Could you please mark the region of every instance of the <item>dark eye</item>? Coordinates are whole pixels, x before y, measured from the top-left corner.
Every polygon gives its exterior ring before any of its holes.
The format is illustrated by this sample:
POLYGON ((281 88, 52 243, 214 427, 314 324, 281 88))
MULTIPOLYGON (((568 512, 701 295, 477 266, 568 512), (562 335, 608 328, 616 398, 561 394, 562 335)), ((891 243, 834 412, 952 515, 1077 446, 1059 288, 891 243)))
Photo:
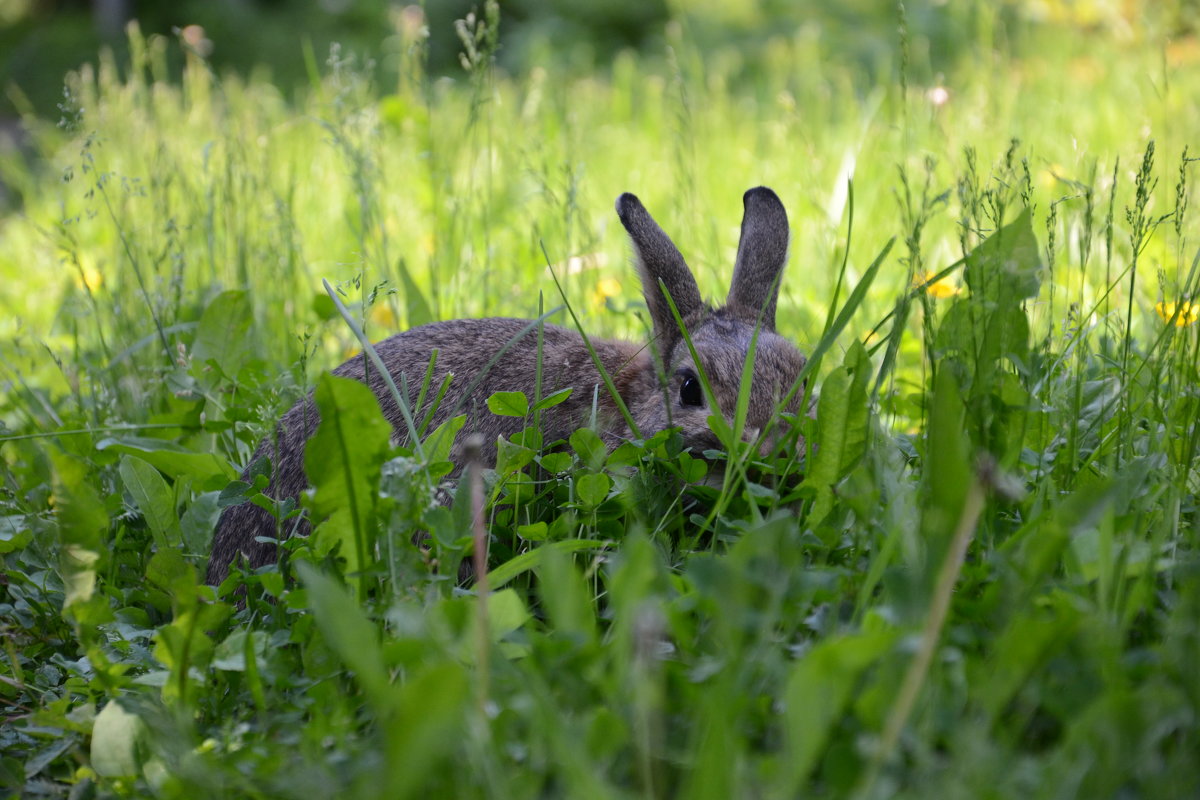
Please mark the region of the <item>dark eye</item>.
POLYGON ((700 381, 695 376, 686 376, 683 381, 680 388, 680 403, 685 406, 694 406, 698 407, 703 405, 703 394, 700 381))

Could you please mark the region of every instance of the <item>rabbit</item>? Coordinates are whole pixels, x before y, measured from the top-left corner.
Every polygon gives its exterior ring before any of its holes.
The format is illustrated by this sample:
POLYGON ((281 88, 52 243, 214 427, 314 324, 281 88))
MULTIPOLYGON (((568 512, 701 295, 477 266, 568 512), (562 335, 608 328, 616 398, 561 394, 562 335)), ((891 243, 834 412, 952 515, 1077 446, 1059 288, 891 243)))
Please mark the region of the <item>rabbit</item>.
MULTIPOLYGON (((706 305, 681 253, 634 195, 625 192, 616 200, 616 212, 630 238, 653 330, 653 347, 617 340, 591 340, 597 355, 643 436, 678 425, 685 445, 699 452, 721 446, 706 419, 712 414, 695 365, 663 292, 665 287, 689 333, 721 412, 732 418, 744 364, 755 329, 759 328, 745 431, 750 439, 772 422, 782 398, 792 389, 807 361, 797 347, 774 331, 779 280, 788 255, 789 227, 785 209, 773 190, 760 186, 746 191, 740 239, 729 294, 723 307, 706 305)), ((412 403, 435 350, 435 372, 431 385, 437 388, 448 373, 454 376, 432 419, 429 430, 445 421, 457 406, 468 418, 452 449, 451 460, 459 465, 463 444, 471 431, 482 435, 481 464, 494 463, 497 437, 515 435, 525 423, 524 419, 492 415, 485 400, 496 391, 521 391, 532 398, 537 354, 535 327, 510 347, 485 376, 476 381, 492 356, 530 325, 525 319, 490 318, 432 322, 392 336, 374 347, 399 387, 404 374, 412 403)), ((595 398, 602 433, 609 444, 633 435, 602 380, 579 332, 544 323, 542 396, 571 387, 569 399, 541 413, 543 440, 548 443, 564 439, 590 419, 595 398)), ((276 536, 276 522, 268 512, 249 502, 225 508, 217 525, 206 580, 213 587, 221 583, 239 552, 253 569, 276 560, 276 544, 255 539, 276 536)), ((303 468, 304 447, 320 420, 311 394, 291 408, 278 423, 277 441, 268 438, 255 450, 247 474, 261 457, 270 457, 275 468, 265 494, 276 499, 297 498, 308 485, 303 468)), ((359 354, 333 370, 333 374, 368 382, 400 442, 407 440, 407 427, 382 375, 359 354)), ((285 521, 283 535, 308 533, 308 522, 285 521)), ((788 411, 796 411, 802 392, 793 392, 788 411)), ((414 417, 424 416, 426 409, 414 409, 414 417)))

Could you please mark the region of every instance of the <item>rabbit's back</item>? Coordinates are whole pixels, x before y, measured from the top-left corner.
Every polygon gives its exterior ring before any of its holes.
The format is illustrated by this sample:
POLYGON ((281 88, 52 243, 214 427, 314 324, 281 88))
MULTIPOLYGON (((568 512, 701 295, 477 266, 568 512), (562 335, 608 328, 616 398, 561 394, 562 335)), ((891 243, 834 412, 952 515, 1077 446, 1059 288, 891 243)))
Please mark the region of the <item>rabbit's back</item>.
MULTIPOLYGON (((429 364, 437 352, 434 370, 423 408, 413 409, 414 418, 423 419, 447 374, 451 375, 450 385, 434 411, 429 430, 460 412, 468 417, 457 442, 462 443, 470 433, 480 433, 485 441, 482 457, 486 463, 494 455, 496 436, 514 434, 527 423, 523 419, 493 415, 486 407, 487 398, 499 391, 522 391, 533 403, 539 354, 537 328, 526 319, 492 318, 431 323, 397 335, 375 345, 376 351, 399 387, 401 373, 406 379, 410 404, 415 402, 429 364), (488 364, 503 348, 504 352, 485 373, 488 364)), ((588 418, 595 393, 602 417, 609 416, 616 408, 602 385, 601 378, 579 334, 555 325, 542 325, 541 360, 542 364, 541 397, 571 387, 572 393, 566 401, 542 413, 542 429, 547 442, 567 436, 588 418)), ((399 441, 407 440, 407 426, 383 377, 359 354, 335 369, 333 374, 367 382, 379 400, 385 417, 392 424, 399 441)), ((592 344, 606 370, 618 381, 635 370, 639 348, 626 342, 593 340, 592 344)))
MULTIPOLYGON (((460 412, 467 418, 451 452, 451 460, 461 469, 461 445, 471 433, 480 434, 483 442, 481 457, 484 464, 493 463, 497 437, 513 435, 528 423, 525 419, 492 415, 485 400, 498 391, 521 391, 534 400, 539 355, 537 326, 520 319, 492 318, 437 322, 402 332, 373 345, 397 387, 406 386, 413 419, 423 420, 437 400, 427 432, 460 412), (421 408, 414 408, 431 359, 435 359, 433 374, 421 408), (438 390, 448 374, 451 378, 445 394, 438 400, 438 390), (499 351, 504 351, 486 371, 488 364, 499 351)), ((579 334, 555 325, 543 324, 541 349, 541 397, 570 387, 571 395, 563 402, 542 412, 543 440, 549 442, 566 437, 589 419, 595 401, 600 423, 615 437, 628 433, 579 334)), ((266 456, 274 466, 266 494, 275 499, 296 498, 309 485, 304 470, 304 447, 321 420, 311 393, 292 407, 279 421, 275 437, 263 440, 250 460, 251 466, 266 456)), ((275 544, 254 540, 277 535, 276 521, 268 512, 248 502, 225 509, 218 523, 206 581, 213 585, 223 580, 238 551, 244 552, 253 568, 275 559, 275 544)), ((360 353, 333 370, 333 374, 367 383, 374 393, 398 443, 408 440, 408 427, 383 376, 360 353)), ((645 355, 638 346, 622 341, 593 340, 592 344, 602 364, 623 393, 645 378, 645 355)), ((306 535, 309 526, 290 520, 284 523, 286 534, 306 535)))

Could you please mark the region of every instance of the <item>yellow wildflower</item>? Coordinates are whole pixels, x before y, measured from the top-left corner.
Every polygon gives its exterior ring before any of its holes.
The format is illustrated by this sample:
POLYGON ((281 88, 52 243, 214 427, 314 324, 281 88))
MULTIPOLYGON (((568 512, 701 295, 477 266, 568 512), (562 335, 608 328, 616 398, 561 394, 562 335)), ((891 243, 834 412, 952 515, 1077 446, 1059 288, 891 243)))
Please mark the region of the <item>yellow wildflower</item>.
POLYGON ((104 275, 97 267, 95 261, 86 254, 80 254, 74 258, 75 271, 74 282, 78 288, 86 288, 93 292, 98 291, 104 282, 104 275))
POLYGON ((88 266, 83 269, 83 273, 82 280, 89 290, 96 291, 100 288, 103 282, 103 275, 94 267, 88 266))
POLYGON ((1059 183, 1060 177, 1065 171, 1063 167, 1056 163, 1054 163, 1039 171, 1037 177, 1039 183, 1043 188, 1048 190, 1053 188, 1059 183))
POLYGON ((597 283, 592 295, 592 304, 597 307, 604 305, 606 301, 610 298, 619 296, 621 292, 621 286, 619 282, 612 278, 603 278, 597 283))
POLYGON ((391 307, 391 305, 385 302, 379 302, 371 307, 369 314, 369 318, 371 322, 391 331, 397 329, 397 318, 391 307))
MULTIPOLYGON (((958 295, 962 288, 958 286, 947 276, 925 286, 925 291, 936 299, 944 299, 958 295)), ((925 271, 914 276, 913 283, 913 288, 921 287, 933 278, 936 273, 925 271)))
POLYGON ((1174 324, 1178 327, 1189 326, 1197 322, 1200 317, 1200 304, 1184 301, 1180 303, 1159 301, 1155 307, 1156 312, 1164 322, 1169 322, 1179 309, 1174 324))

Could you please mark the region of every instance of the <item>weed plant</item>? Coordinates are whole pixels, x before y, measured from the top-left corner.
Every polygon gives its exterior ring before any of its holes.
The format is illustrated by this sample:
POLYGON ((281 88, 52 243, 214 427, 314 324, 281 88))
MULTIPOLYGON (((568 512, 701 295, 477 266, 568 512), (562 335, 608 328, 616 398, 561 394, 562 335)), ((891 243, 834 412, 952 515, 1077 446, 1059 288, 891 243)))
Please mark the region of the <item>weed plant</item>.
POLYGON ((0 379, 1 674, 0 781, 10 796, 308 797, 1180 797, 1200 794, 1200 564, 1197 554, 1200 424, 1197 241, 1192 196, 1197 71, 1145 44, 1066 43, 1017 60, 989 39, 955 76, 924 80, 905 32, 898 78, 862 95, 838 65, 812 61, 808 33, 773 38, 752 81, 732 51, 698 52, 683 26, 670 26, 666 58, 622 54, 600 75, 562 79, 551 66, 514 77, 495 71, 495 7, 460 24, 465 74, 458 82, 425 77, 420 26, 400 26, 401 80, 376 87, 369 63, 335 48, 295 105, 261 77, 218 76, 192 51, 180 76, 167 71, 168 41, 131 32, 129 64, 106 57, 68 79, 59 126, 28 119, 40 160, 2 165, 23 206, 0 221, 0 379), (792 249, 777 324, 812 356, 802 387, 815 407, 772 452, 742 445, 734 408, 722 452, 686 453, 670 430, 609 447, 588 427, 559 443, 542 441, 536 420, 555 396, 494 395, 491 411, 527 418, 530 426, 455 486, 440 488, 455 423, 396 448, 368 390, 324 373, 367 341, 434 319, 488 314, 552 320, 594 333, 646 337, 646 323, 611 202, 623 189, 639 192, 686 253, 703 287, 722 286, 733 256, 742 190, 771 184, 792 210, 792 249), (258 495, 266 476, 236 477, 282 410, 313 389, 325 420, 313 447, 349 455, 311 470, 315 494, 276 514, 333 518, 309 538, 284 541, 279 566, 235 573, 216 590, 199 582, 221 505, 258 495), (345 486, 368 487, 353 519, 338 513, 345 486))

